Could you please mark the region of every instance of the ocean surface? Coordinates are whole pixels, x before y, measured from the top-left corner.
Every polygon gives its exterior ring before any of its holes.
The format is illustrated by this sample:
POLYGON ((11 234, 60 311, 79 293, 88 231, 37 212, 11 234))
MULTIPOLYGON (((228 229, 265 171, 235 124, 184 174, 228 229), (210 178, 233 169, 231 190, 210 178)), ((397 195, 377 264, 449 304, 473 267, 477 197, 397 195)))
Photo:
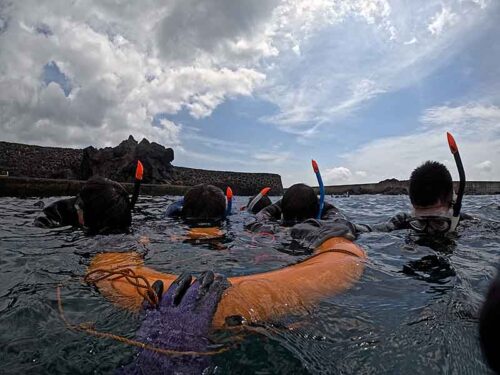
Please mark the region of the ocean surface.
MULTIPOLYGON (((500 263, 500 196, 465 196, 463 211, 472 215, 476 219, 463 223, 456 237, 443 241, 419 238, 406 231, 364 234, 357 241, 367 252, 368 260, 363 276, 353 288, 340 295, 325 299, 305 314, 286 318, 281 322, 264 324, 253 332, 245 334, 237 347, 212 358, 218 374, 490 374, 481 354, 478 338, 478 315, 486 290, 500 263)), ((133 220, 132 234, 88 237, 80 230, 67 227, 49 230, 33 227, 33 220, 42 213, 38 199, 0 198, 0 374, 108 374, 131 359, 134 349, 121 343, 69 330, 59 315, 56 288, 62 283, 61 297, 66 317, 73 323, 91 322, 99 330, 133 338, 141 321, 138 315, 111 304, 95 287, 85 284, 82 279, 93 256, 106 251, 136 251, 143 254, 148 265, 162 271, 176 273, 187 271, 195 273, 210 269, 232 276, 271 270, 292 264, 307 256, 303 251, 291 248, 286 231, 278 236, 254 235, 244 231, 243 224, 249 215, 238 210, 248 199, 236 196, 234 214, 223 228, 227 234, 225 240, 214 243, 185 243, 178 239, 187 231, 184 225, 162 216, 165 208, 175 197, 142 197, 139 201, 133 220)), ((409 210, 408 196, 371 196, 328 198, 354 222, 373 223, 384 221, 397 212, 409 210)), ((57 199, 42 199, 46 205, 57 199)))

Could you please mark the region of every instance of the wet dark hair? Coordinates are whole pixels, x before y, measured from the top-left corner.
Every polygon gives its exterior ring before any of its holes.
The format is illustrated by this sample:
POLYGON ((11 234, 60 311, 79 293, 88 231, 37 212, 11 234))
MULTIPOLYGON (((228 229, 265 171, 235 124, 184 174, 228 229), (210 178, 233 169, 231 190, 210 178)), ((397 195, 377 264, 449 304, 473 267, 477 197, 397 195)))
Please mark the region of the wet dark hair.
POLYGON ((81 205, 83 210, 84 225, 92 233, 126 232, 131 224, 132 216, 129 196, 126 190, 118 183, 102 177, 91 177, 84 185, 79 194, 79 199, 77 199, 77 204, 81 205))
POLYGON ((281 203, 282 212, 284 221, 290 223, 297 222, 316 217, 319 207, 319 201, 317 196, 313 189, 309 186, 304 184, 295 184, 288 188, 283 196, 281 203))
MULTIPOLYGON (((272 204, 271 200, 270 199, 267 195, 265 195, 255 204, 253 208, 250 212, 253 214, 255 214, 259 212, 266 207, 272 204)), ((249 198, 247 205, 247 207, 249 206, 252 201, 257 195, 252 196, 254 197, 249 198)))
POLYGON ((222 190, 215 186, 207 184, 201 184, 193 187, 184 195, 184 202, 182 210, 182 216, 185 220, 195 222, 215 222, 223 220, 225 216, 226 206, 226 198, 222 190))
POLYGON ((427 161, 412 172, 409 184, 409 194, 411 202, 413 206, 422 206, 422 207, 434 205, 439 201, 451 204, 453 197, 453 184, 451 175, 446 166, 438 162, 432 161, 427 161))

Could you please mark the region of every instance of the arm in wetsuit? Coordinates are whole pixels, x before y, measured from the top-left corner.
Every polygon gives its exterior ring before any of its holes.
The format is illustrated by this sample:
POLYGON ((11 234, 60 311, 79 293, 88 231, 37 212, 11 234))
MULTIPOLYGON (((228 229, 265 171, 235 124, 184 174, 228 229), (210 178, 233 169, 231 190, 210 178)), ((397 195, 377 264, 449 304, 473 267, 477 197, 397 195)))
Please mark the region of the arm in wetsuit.
POLYGON ((169 205, 166 210, 164 215, 167 217, 177 217, 181 215, 183 207, 184 202, 183 198, 179 200, 174 202, 169 205))
POLYGON ((353 241, 357 236, 357 232, 354 224, 343 218, 340 217, 330 222, 314 219, 309 219, 303 222, 294 226, 291 231, 291 237, 302 246, 312 251, 331 238, 336 237, 343 237, 353 241))
POLYGON ((321 219, 325 221, 331 221, 336 219, 340 217, 344 218, 343 214, 341 213, 339 209, 332 204, 325 201, 321 219))
POLYGON ((361 233, 374 232, 391 232, 397 230, 410 229, 409 220, 412 216, 407 213, 402 212, 397 214, 384 223, 372 224, 353 224, 355 228, 357 234, 361 233))
POLYGON ((63 199, 55 202, 44 208, 43 212, 45 216, 41 216, 35 219, 35 225, 42 228, 54 228, 58 227, 71 225, 72 226, 79 226, 78 215, 75 206, 76 201, 77 197, 63 199))
POLYGON ((274 233, 274 228, 277 224, 277 223, 281 218, 282 211, 281 206, 281 199, 279 201, 273 204, 266 207, 256 214, 249 222, 245 224, 245 228, 253 232, 267 232, 274 233))

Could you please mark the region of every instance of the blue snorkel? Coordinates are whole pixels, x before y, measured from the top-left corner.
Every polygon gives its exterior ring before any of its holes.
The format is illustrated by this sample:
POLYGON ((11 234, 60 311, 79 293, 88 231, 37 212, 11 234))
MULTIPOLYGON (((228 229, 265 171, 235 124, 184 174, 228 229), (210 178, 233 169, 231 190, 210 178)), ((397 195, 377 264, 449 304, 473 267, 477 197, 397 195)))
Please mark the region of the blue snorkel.
POLYGON ((322 179, 317 162, 314 160, 312 160, 312 166, 317 178, 318 183, 319 187, 320 196, 319 205, 319 211, 318 209, 317 219, 321 219, 324 206, 325 191, 324 186, 322 179))
POLYGON ((228 186, 226 190, 226 194, 227 204, 225 213, 225 217, 227 217, 230 215, 231 215, 232 208, 232 204, 233 194, 232 189, 228 186))

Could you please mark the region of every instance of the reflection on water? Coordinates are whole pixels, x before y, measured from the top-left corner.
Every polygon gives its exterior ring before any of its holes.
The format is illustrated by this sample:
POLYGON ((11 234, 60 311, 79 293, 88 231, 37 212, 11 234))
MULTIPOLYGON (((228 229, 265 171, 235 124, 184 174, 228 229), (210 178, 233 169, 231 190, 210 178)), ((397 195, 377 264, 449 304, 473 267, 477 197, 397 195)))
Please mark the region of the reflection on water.
MULTIPOLYGON (((500 260, 498 232, 500 228, 499 196, 480 196, 465 198, 464 211, 479 219, 463 225, 457 237, 447 241, 436 241, 412 236, 407 231, 365 234, 357 241, 370 255, 362 280, 346 293, 324 300, 306 315, 285 317, 282 322, 271 322, 246 333, 238 348, 214 358, 220 373, 298 373, 488 373, 480 352, 477 336, 477 317, 483 296, 500 260)), ((176 273, 186 270, 196 273, 210 268, 229 276, 246 274, 283 267, 305 257, 301 251, 291 250, 286 231, 278 235, 253 235, 242 230, 246 214, 237 211, 248 199, 236 197, 235 214, 224 227, 226 239, 217 243, 182 241, 186 227, 163 217, 163 210, 173 197, 143 197, 138 205, 131 234, 87 237, 81 231, 67 228, 49 230, 33 227, 32 222, 41 210, 36 204, 38 199, 0 198, 0 354, 2 373, 111 373, 119 363, 128 360, 134 350, 121 344, 69 331, 62 322, 57 309, 56 286, 63 283, 62 296, 67 317, 73 322, 95 322, 98 329, 132 337, 140 322, 137 316, 112 305, 93 288, 82 283, 81 278, 93 255, 106 251, 136 251, 144 254, 146 263, 162 271, 176 273)), ((353 196, 349 198, 338 198, 333 201, 354 221, 372 223, 386 219, 398 211, 409 209, 406 196, 353 196)))

